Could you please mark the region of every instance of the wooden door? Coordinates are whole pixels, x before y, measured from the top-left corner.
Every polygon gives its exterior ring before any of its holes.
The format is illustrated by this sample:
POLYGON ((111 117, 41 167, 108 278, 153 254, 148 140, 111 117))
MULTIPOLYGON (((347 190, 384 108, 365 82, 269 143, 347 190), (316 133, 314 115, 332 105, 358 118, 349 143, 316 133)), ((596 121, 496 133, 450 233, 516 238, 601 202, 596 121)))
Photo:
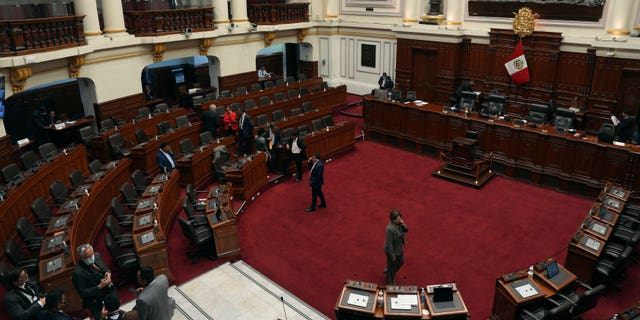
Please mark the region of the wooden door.
POLYGON ((435 90, 437 70, 437 58, 438 52, 434 50, 428 50, 414 49, 412 56, 413 57, 412 70, 412 77, 413 89, 416 93, 418 99, 425 101, 434 101, 436 97, 435 90))

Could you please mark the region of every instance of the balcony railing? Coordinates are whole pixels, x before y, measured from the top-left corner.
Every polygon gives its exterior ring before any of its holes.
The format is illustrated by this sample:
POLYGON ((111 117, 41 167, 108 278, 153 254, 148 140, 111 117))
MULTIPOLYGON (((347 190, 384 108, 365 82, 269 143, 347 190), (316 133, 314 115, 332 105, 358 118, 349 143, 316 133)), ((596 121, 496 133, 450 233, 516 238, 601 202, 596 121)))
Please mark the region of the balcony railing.
POLYGON ((248 17, 250 21, 259 25, 271 25, 304 22, 308 22, 308 11, 309 3, 283 3, 281 4, 247 4, 247 9, 248 17))
POLYGON ((183 9, 140 11, 125 11, 125 25, 128 32, 137 36, 154 36, 166 34, 174 34, 184 32, 187 28, 191 28, 193 32, 214 30, 213 21, 213 7, 207 7, 205 8, 183 9))
POLYGON ((84 34, 82 21, 85 15, 81 16, 68 16, 44 18, 0 21, 0 56, 6 56, 27 54, 31 53, 55 50, 70 47, 74 47, 86 44, 84 34))

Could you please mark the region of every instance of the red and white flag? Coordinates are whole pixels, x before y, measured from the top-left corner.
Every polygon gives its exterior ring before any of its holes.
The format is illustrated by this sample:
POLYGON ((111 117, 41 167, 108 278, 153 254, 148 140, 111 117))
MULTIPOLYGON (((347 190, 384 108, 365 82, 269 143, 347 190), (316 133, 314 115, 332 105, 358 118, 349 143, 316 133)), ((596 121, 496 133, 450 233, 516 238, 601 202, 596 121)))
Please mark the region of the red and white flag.
POLYGON ((528 68, 523 49, 521 41, 519 41, 509 59, 505 64, 506 69, 513 81, 516 85, 520 85, 529 81, 530 79, 528 68))

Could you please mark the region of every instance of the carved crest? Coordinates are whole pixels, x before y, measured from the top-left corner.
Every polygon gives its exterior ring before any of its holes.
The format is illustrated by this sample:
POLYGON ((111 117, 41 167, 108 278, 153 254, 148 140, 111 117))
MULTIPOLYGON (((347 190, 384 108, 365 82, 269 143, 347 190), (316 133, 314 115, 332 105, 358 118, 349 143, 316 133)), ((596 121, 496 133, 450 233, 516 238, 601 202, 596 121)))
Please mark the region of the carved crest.
POLYGON ((535 22, 535 18, 536 16, 529 7, 523 7, 518 10, 518 14, 514 13, 515 17, 513 23, 513 31, 517 34, 522 38, 532 34, 534 32, 535 22))

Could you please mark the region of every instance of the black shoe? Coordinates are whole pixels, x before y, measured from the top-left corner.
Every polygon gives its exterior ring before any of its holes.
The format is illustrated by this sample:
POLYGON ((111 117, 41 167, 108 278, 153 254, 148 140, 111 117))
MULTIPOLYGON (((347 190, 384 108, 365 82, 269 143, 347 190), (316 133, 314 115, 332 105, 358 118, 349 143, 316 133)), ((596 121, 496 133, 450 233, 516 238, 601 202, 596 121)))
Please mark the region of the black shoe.
POLYGON ((326 204, 321 204, 317 207, 322 208, 326 208, 326 204))
POLYGON ((313 208, 307 208, 303 211, 308 212, 313 212, 316 210, 313 208))

